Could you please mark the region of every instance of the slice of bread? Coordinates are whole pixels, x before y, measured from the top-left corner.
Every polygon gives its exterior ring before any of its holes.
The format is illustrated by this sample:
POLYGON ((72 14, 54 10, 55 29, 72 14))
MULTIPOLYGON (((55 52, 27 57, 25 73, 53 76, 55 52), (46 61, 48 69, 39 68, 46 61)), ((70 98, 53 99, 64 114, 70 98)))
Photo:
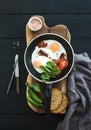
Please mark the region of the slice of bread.
POLYGON ((61 112, 58 113, 60 114, 65 114, 66 113, 66 109, 61 112))
POLYGON ((68 104, 68 100, 67 96, 63 93, 63 96, 61 104, 59 105, 57 109, 53 110, 52 109, 52 113, 56 113, 54 114, 60 113, 64 113, 65 109, 66 109, 68 104))
POLYGON ((61 90, 57 88, 53 88, 52 91, 51 104, 50 110, 52 111, 58 108, 62 101, 63 96, 61 91, 59 91, 61 90))

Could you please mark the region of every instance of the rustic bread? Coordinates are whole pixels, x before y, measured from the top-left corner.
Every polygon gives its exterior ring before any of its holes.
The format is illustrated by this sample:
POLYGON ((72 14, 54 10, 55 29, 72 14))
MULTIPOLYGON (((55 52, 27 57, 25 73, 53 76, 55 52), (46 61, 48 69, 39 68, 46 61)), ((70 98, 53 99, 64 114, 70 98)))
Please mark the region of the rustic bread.
POLYGON ((62 101, 58 107, 59 108, 57 108, 54 110, 52 110, 52 113, 58 114, 56 113, 63 113, 61 114, 65 113, 67 105, 68 105, 68 100, 67 96, 63 93, 63 94, 62 98, 63 96, 62 101))
POLYGON ((58 113, 60 114, 65 114, 66 113, 66 109, 61 112, 58 113))
POLYGON ((52 91, 51 104, 50 110, 52 111, 58 108, 62 101, 62 96, 63 96, 61 91, 59 91, 61 90, 57 88, 53 88, 52 91))

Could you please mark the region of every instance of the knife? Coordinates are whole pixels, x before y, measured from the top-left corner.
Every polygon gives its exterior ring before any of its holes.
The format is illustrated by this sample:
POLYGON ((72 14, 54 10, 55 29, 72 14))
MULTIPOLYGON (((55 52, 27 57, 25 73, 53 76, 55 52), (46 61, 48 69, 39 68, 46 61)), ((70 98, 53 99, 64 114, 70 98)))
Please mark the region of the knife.
POLYGON ((9 82, 7 90, 7 95, 10 91, 13 80, 15 72, 15 68, 18 60, 17 58, 16 61, 14 63, 13 67, 13 71, 9 82))
POLYGON ((17 61, 15 69, 15 73, 16 83, 16 91, 19 96, 20 92, 20 88, 19 77, 19 57, 17 53, 15 56, 15 63, 17 61))

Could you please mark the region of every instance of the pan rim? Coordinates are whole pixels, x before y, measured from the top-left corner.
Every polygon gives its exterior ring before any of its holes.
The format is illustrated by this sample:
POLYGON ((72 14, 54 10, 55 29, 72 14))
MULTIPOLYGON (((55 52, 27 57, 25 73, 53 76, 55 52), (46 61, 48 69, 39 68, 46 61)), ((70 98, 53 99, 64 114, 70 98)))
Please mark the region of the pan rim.
POLYGON ((27 70, 30 75, 36 80, 43 83, 43 82, 43 81, 34 76, 29 70, 29 69, 26 62, 26 56, 27 50, 31 43, 39 37, 41 36, 48 35, 55 35, 61 38, 67 42, 71 50, 73 55, 72 64, 69 70, 66 75, 59 79, 54 81, 50 81, 44 82, 44 83, 49 84, 55 83, 61 81, 67 77, 71 71, 73 67, 74 63, 74 51, 69 41, 68 41, 62 36, 58 34, 54 33, 45 33, 41 34, 32 39, 27 46, 24 53, 24 63, 27 70))

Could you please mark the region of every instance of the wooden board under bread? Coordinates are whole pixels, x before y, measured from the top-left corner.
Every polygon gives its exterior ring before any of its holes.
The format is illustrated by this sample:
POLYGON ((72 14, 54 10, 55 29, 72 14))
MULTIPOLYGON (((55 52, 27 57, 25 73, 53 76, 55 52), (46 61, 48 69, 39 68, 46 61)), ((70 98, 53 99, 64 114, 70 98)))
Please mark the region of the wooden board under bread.
MULTIPOLYGON (((46 33, 54 33, 58 34, 62 36, 70 42, 71 41, 71 37, 70 33, 68 29, 65 25, 60 24, 53 27, 48 27, 45 22, 45 18, 42 16, 37 15, 37 17, 39 17, 42 21, 43 26, 42 26, 41 30, 34 32, 29 29, 28 24, 26 26, 26 44, 28 45, 33 38, 41 34, 46 33)), ((58 87, 60 90, 61 91, 65 94, 66 94, 66 88, 67 78, 65 78, 65 79, 61 81, 54 84, 53 85, 54 87, 58 87)), ((42 108, 34 107, 31 103, 27 102, 30 108, 36 112, 39 113, 45 113, 45 108, 42 108)), ((28 74, 27 79, 26 78, 27 82, 33 83, 36 82, 39 82, 34 79, 28 74)), ((26 86, 26 97, 28 95, 27 88, 26 86)), ((45 87, 44 83, 43 85, 42 83, 42 87, 45 87)))

